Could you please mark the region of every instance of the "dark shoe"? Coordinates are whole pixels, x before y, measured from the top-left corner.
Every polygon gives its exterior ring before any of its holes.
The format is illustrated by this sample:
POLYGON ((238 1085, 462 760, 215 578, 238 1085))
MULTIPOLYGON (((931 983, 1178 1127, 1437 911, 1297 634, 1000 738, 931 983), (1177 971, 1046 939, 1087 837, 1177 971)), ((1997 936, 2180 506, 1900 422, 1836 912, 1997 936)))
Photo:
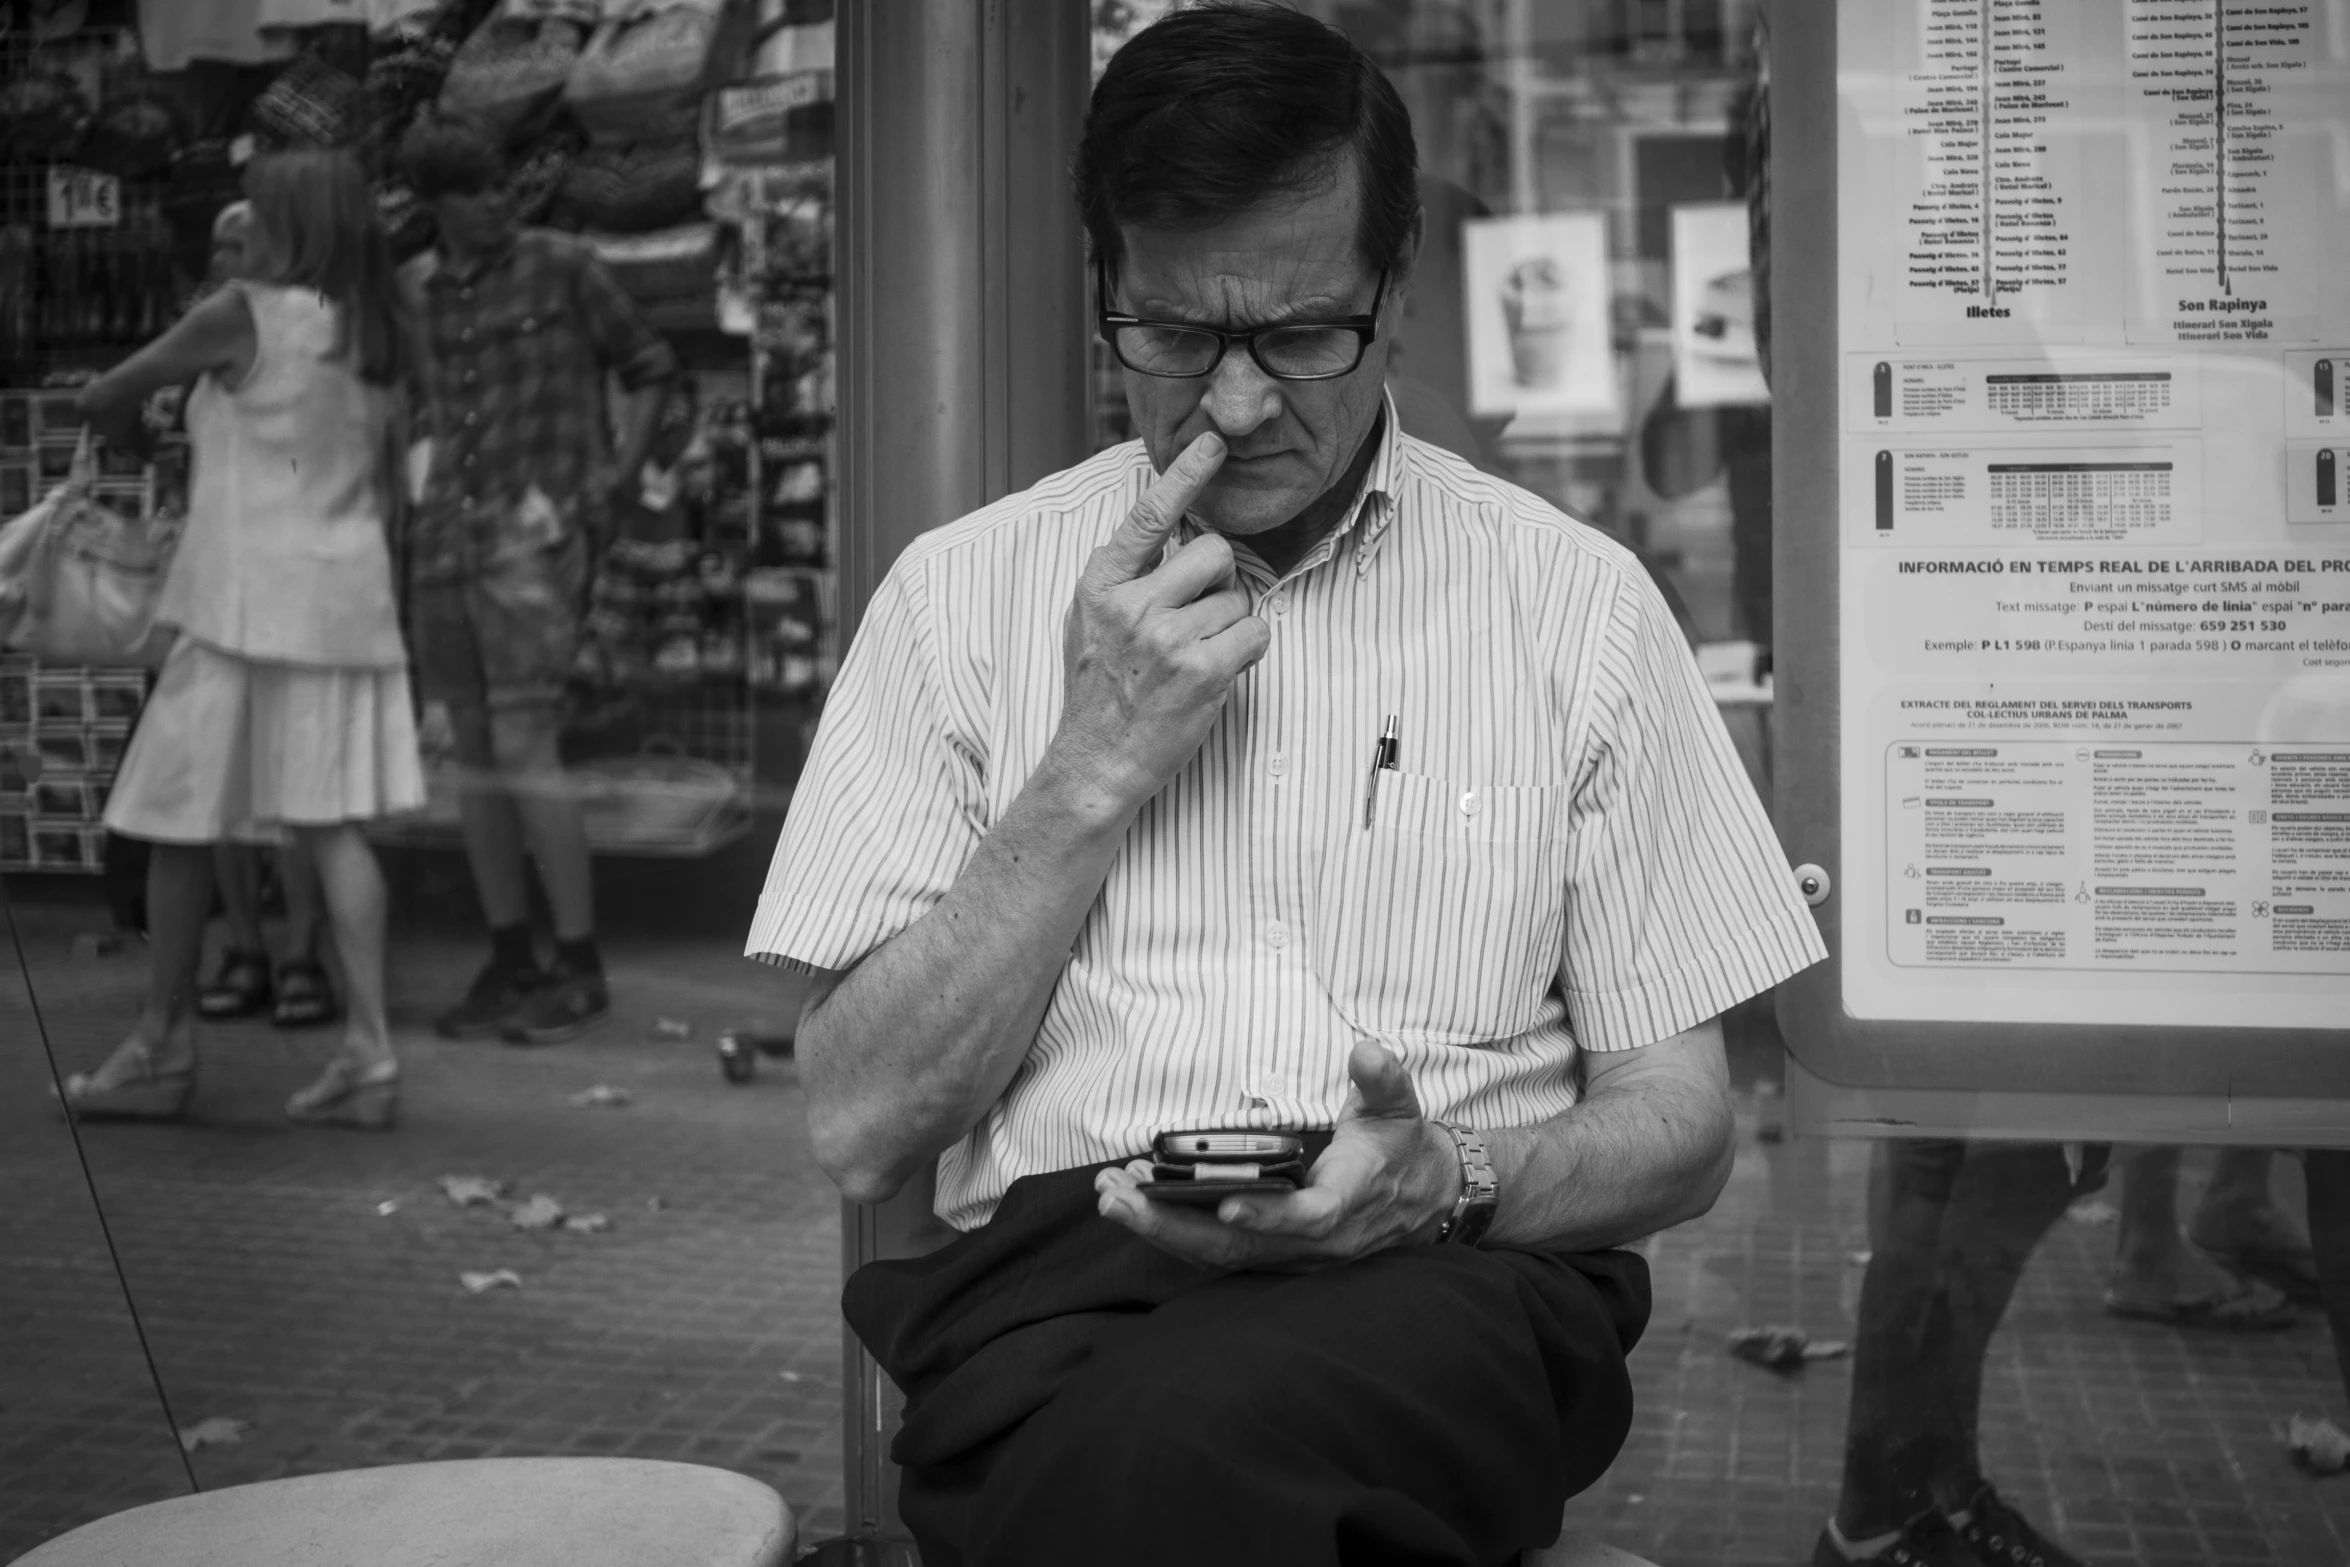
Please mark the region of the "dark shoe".
POLYGON ((295 960, 280 966, 276 976, 276 1000, 272 1013, 272 1022, 277 1029, 291 1030, 324 1026, 340 1019, 340 1008, 325 970, 314 960, 295 960))
POLYGON ((464 1000, 435 1021, 435 1032, 446 1039, 469 1039, 490 1037, 500 1033, 535 989, 545 982, 545 976, 536 970, 517 971, 492 961, 477 975, 464 1000))
POLYGON ((216 1021, 242 1018, 257 1014, 270 1005, 272 990, 269 963, 265 953, 230 950, 224 953, 216 978, 199 992, 196 1011, 201 1018, 216 1021))
POLYGON ((1967 1523, 1955 1526, 1958 1535, 1982 1562, 2003 1567, 2086 1567, 2082 1560, 2047 1539, 2026 1518, 2002 1500, 1988 1483, 1979 1488, 1965 1510, 1967 1523))
POLYGON ((500 1034, 509 1045, 552 1045, 575 1038, 605 1020, 609 1015, 610 1005, 604 977, 598 974, 557 967, 508 1019, 500 1034))
POLYGON ((1879 1567, 1983 1567, 1988 1558, 1978 1556, 1953 1530, 1941 1513, 1928 1510, 1911 1519, 1901 1530, 1895 1540, 1870 1556, 1850 1557, 1840 1547, 1828 1529, 1824 1528, 1815 1546, 1811 1567, 1858 1567, 1858 1563, 1879 1567))

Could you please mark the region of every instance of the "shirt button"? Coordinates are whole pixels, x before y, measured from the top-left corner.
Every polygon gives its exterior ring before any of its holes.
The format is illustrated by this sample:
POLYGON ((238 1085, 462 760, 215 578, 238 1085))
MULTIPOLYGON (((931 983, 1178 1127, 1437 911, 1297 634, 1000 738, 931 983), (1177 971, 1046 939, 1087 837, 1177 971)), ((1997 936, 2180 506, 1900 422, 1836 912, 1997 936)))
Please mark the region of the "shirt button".
POLYGON ((1285 949, 1289 940, 1289 932, 1283 923, 1276 921, 1269 924, 1266 931, 1266 942, 1276 950, 1285 949))
POLYGON ((1463 791, 1458 802, 1459 811, 1465 816, 1473 817, 1482 809, 1483 801, 1474 790, 1463 791))
POLYGON ((1289 607, 1289 595, 1285 590, 1272 595, 1269 602, 1272 612, 1276 615, 1285 615, 1289 607))
POLYGON ((1284 776, 1288 770, 1288 763, 1285 752, 1276 751, 1272 756, 1269 763, 1269 771, 1273 776, 1278 777, 1284 776))

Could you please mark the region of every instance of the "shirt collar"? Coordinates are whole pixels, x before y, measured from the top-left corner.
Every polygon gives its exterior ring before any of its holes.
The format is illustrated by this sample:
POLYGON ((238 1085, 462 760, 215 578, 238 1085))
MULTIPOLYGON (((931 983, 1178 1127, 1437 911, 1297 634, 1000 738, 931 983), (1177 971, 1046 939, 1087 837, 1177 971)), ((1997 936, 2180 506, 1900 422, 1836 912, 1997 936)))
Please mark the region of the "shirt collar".
MULTIPOLYGON (((1356 551, 1357 575, 1366 572, 1392 519, 1402 469, 1401 432, 1392 391, 1383 387, 1381 433, 1358 493, 1339 525, 1302 560, 1291 575, 1299 575, 1333 558, 1344 540, 1361 525, 1356 551)), ((1206 530, 1187 513, 1167 545, 1170 551, 1206 530)), ((1152 476, 1146 471, 1143 481, 1146 487, 1152 476)))
POLYGON ((469 268, 460 270, 436 241, 430 253, 433 258, 432 268, 424 280, 427 287, 452 287, 474 282, 514 256, 521 230, 517 226, 496 246, 486 252, 469 268))

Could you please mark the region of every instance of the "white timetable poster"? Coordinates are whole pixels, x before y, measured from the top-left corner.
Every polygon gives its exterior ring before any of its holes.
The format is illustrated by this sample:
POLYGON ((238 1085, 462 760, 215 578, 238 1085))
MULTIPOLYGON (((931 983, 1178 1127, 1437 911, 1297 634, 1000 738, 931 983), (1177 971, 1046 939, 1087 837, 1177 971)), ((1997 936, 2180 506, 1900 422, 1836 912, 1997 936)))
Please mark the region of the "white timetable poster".
POLYGON ((1867 1019, 2335 1028, 2350 1006, 2350 7, 2323 0, 1841 0, 1839 7, 1840 681, 1845 1007, 1867 1019))

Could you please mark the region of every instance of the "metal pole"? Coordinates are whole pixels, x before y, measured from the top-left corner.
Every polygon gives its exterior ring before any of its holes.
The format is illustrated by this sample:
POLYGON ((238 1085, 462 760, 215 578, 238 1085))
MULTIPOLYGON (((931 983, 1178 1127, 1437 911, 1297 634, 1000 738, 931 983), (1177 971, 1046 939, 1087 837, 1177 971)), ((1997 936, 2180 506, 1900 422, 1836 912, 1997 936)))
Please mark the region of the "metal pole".
POLYGON ((842 535, 840 629, 845 648, 872 593, 910 539, 1082 458, 1087 450, 1086 287, 1080 231, 1066 179, 1089 91, 1090 21, 1083 0, 853 0, 839 11, 837 347, 842 535))
MULTIPOLYGON (((838 11, 837 319, 840 646, 850 649, 864 606, 911 539, 1084 458, 1088 443, 1087 295, 1080 230, 1066 176, 1090 92, 1090 20, 1087 0, 847 0, 838 11)), ((904 1539, 886 1446, 896 1415, 893 1391, 864 1349, 844 1333, 843 1417, 846 1527, 854 1534, 904 1539)), ((930 1212, 932 1182, 926 1174, 885 1205, 843 1204, 843 1276, 872 1259, 927 1251, 945 1236, 930 1212)))

